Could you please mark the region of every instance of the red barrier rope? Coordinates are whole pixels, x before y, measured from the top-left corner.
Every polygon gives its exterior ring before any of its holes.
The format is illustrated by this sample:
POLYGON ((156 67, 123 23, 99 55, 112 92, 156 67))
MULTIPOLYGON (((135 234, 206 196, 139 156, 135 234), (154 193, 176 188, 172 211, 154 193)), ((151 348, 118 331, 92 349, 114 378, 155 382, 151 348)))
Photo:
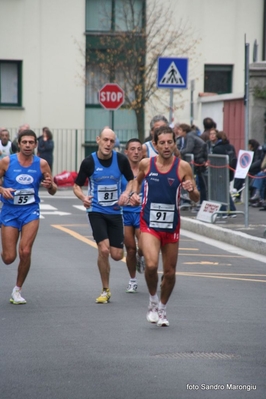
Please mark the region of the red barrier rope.
MULTIPOLYGON (((226 168, 230 170, 235 172, 235 169, 229 166, 230 165, 222 166, 212 165, 208 160, 206 163, 198 164, 193 161, 190 161, 189 164, 200 167, 203 166, 210 167, 218 169, 226 168)), ((264 179, 266 178, 266 174, 265 176, 262 176, 252 175, 248 173, 247 175, 251 178, 254 179, 264 179)))

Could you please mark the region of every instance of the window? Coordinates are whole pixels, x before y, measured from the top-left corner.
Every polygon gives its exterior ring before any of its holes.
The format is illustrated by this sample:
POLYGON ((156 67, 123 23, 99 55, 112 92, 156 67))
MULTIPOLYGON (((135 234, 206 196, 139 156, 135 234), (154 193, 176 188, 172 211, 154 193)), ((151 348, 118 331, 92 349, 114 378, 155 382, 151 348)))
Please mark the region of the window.
POLYGON ((143 0, 86 0, 86 31, 98 31, 102 32, 113 31, 140 31, 143 25, 143 0))
POLYGON ((111 25, 112 5, 112 0, 99 0, 95 1, 91 0, 86 0, 86 30, 93 31, 111 31, 111 25))
POLYGON ((0 106, 21 106, 21 91, 22 69, 22 61, 10 61, 0 60, 0 106))
POLYGON ((219 94, 232 93, 232 85, 233 69, 233 65, 205 65, 204 78, 204 92, 215 93, 219 94))
POLYGON ((98 93, 98 92, 102 87, 104 84, 110 81, 110 77, 105 74, 103 70, 96 65, 91 65, 87 64, 86 69, 86 104, 99 104, 98 93))
POLYGON ((104 70, 100 68, 96 65, 87 64, 86 69, 86 105, 99 105, 98 92, 103 86, 105 84, 112 81, 119 84, 122 89, 126 92, 128 97, 130 101, 134 100, 135 96, 134 92, 128 83, 128 78, 124 79, 124 72, 116 68, 114 80, 109 73, 108 75, 104 70))

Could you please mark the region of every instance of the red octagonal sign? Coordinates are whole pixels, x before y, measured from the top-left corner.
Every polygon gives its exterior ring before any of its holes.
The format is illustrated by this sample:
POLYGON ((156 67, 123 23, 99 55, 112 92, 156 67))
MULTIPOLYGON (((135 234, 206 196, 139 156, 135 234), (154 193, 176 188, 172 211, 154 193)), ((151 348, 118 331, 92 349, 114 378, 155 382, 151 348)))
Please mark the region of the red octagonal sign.
POLYGON ((103 86, 99 92, 99 101, 100 103, 105 109, 110 110, 117 110, 124 102, 124 92, 118 84, 114 83, 108 83, 103 86))

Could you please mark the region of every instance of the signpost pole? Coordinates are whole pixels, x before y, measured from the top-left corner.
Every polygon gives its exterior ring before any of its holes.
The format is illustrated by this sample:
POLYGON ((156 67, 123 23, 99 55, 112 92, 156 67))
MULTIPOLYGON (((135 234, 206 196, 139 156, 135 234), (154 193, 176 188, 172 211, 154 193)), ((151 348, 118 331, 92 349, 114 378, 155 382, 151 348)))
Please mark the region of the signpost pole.
POLYGON ((193 125, 194 115, 194 111, 193 104, 194 106, 193 102, 194 103, 193 97, 193 93, 195 89, 195 81, 193 80, 191 80, 191 90, 190 107, 190 122, 191 126, 193 125))
POLYGON ((170 92, 170 103, 169 118, 169 123, 170 125, 173 121, 173 90, 171 87, 170 92))
MULTIPOLYGON (((248 150, 249 127, 249 44, 245 42, 245 93, 244 97, 245 111, 245 150, 248 150)), ((249 210, 248 206, 249 198, 249 178, 247 174, 245 181, 245 227, 247 228, 249 224, 249 210)))
POLYGON ((109 112, 109 125, 112 130, 114 130, 114 111, 112 110, 110 111, 109 112))

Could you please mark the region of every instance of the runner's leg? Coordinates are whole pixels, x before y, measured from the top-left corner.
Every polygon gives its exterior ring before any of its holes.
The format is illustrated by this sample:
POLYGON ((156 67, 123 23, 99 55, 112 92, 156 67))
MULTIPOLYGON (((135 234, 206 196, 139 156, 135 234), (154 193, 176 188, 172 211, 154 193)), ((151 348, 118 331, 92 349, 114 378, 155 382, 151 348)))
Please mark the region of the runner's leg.
POLYGON ((176 243, 169 243, 165 245, 161 248, 163 264, 163 269, 164 277, 161 286, 161 303, 165 305, 168 301, 175 285, 176 275, 176 267, 178 256, 179 241, 176 243))

